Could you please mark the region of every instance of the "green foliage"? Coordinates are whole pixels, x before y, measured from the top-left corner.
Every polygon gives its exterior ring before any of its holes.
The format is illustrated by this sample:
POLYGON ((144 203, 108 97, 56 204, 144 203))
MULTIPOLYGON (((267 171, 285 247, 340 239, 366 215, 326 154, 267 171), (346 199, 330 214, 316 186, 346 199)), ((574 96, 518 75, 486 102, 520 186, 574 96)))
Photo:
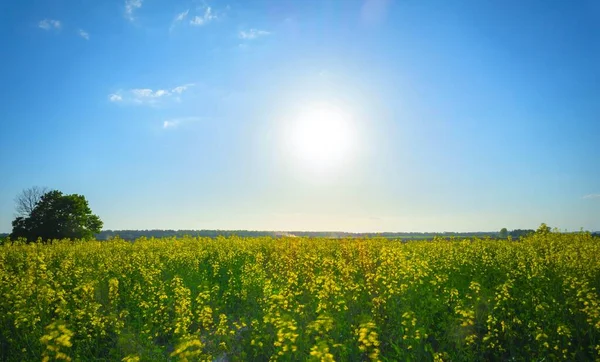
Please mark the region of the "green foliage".
POLYGON ((512 239, 518 239, 532 234, 536 231, 535 230, 529 229, 517 229, 510 231, 509 236, 511 236, 512 239))
POLYGON ((540 234, 544 235, 548 234, 552 232, 551 228, 544 223, 542 223, 538 228, 536 231, 537 234, 540 234))
POLYGON ((508 230, 506 228, 502 228, 499 233, 499 237, 503 239, 507 238, 508 236, 508 230))
POLYGON ((47 244, 15 244, 0 246, 0 361, 72 360, 77 361, 302 361, 306 360, 325 361, 591 361, 600 359, 600 243, 588 233, 538 233, 516 241, 483 239, 445 240, 403 243, 381 239, 242 238, 237 237, 140 239, 133 243, 117 238, 106 242, 65 240, 47 244))
POLYGON ((44 194, 35 206, 28 217, 17 217, 12 223, 13 231, 10 237, 14 239, 21 238, 25 238, 30 242, 39 239, 45 240, 62 239, 66 238, 71 239, 90 239, 101 230, 103 223, 97 215, 92 214, 91 210, 84 196, 75 194, 69 195, 63 195, 61 191, 54 190, 44 194))
MULTIPOLYGON (((325 238, 384 238, 396 240, 400 239, 405 240, 430 240, 436 238, 475 238, 495 237, 498 233, 490 232, 396 232, 372 233, 329 232, 301 231, 289 231, 285 232, 269 231, 242 230, 155 230, 102 230, 96 237, 97 240, 108 240, 117 236, 122 239, 133 241, 142 237, 151 238, 181 237, 190 236, 215 238, 219 236, 262 237, 268 236, 275 237, 295 236, 302 237, 325 238)), ((512 237, 517 238, 531 232, 532 234, 535 230, 525 230, 523 233, 512 237)), ((518 229, 513 232, 519 232, 518 229)))

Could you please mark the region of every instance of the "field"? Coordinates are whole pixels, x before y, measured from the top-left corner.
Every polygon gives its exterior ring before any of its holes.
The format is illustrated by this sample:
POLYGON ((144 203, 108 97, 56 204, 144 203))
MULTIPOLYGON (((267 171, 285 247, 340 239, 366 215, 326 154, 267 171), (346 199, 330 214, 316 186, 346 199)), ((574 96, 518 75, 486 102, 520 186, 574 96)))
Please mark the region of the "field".
POLYGON ((131 361, 339 360, 462 361, 483 360, 549 361, 556 360, 600 360, 600 240, 587 234, 537 234, 521 240, 445 240, 402 242, 383 239, 227 238, 138 239, 134 244, 122 240, 82 242, 58 241, 51 244, 0 245, 0 361, 68 360, 131 361))

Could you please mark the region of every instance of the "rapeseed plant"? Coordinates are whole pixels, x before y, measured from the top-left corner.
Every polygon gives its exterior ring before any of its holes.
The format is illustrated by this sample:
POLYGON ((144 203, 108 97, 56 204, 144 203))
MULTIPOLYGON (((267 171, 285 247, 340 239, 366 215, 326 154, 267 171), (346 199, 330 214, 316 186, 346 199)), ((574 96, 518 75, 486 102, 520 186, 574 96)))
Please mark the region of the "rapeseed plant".
POLYGON ((132 243, 116 238, 107 242, 56 240, 49 244, 10 243, 0 246, 0 361, 41 360, 208 360, 393 360, 454 361, 489 360, 600 360, 600 241, 588 234, 545 233, 518 240, 436 240, 405 243, 383 239, 230 238, 140 239, 132 243))

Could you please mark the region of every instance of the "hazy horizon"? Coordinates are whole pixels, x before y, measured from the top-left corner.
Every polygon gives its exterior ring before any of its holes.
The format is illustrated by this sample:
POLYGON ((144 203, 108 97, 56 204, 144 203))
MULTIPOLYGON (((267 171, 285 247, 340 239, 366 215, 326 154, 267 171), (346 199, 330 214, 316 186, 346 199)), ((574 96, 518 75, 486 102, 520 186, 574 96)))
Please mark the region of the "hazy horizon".
POLYGON ((93 212, 104 221, 104 230, 145 229, 174 229, 381 232, 456 232, 534 229, 542 223, 568 231, 600 229, 600 2, 502 1, 412 2, 387 0, 291 1, 200 1, 128 0, 57 2, 23 1, 3 2, 0 39, 5 56, 0 75, 6 87, 1 99, 0 166, 4 172, 0 186, 0 233, 10 233, 15 209, 13 199, 22 190, 35 185, 85 195, 93 212))

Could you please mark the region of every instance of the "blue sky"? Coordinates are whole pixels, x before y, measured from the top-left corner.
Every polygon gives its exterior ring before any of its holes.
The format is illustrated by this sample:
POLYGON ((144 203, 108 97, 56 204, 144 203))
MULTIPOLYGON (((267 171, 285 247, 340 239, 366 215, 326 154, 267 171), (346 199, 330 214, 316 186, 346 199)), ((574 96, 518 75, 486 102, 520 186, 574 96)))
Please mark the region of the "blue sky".
POLYGON ((600 230, 600 3, 596 1, 484 1, 302 0, 211 1, 111 0, 33 1, 25 0, 0 3, 0 44, 3 50, 0 144, 0 232, 10 232, 14 211, 14 197, 24 188, 37 185, 85 195, 93 211, 103 219, 106 229, 224 229, 394 231, 456 231, 536 228, 542 221, 565 230, 600 230))

